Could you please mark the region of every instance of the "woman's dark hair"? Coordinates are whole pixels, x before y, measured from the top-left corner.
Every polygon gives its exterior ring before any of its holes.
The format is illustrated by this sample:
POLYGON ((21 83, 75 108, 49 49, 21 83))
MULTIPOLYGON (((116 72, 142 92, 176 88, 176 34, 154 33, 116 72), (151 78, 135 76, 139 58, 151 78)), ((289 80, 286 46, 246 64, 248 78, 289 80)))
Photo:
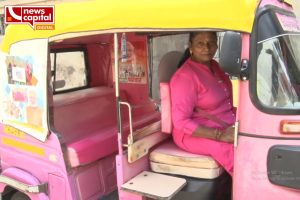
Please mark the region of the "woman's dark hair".
MULTIPOLYGON (((190 32, 189 37, 189 42, 192 43, 192 41, 197 34, 202 33, 199 31, 197 32, 190 32)), ((215 37, 217 40, 217 33, 214 31, 205 31, 208 32, 212 33, 215 37)))
POLYGON ((180 68, 189 57, 191 56, 189 48, 186 48, 186 49, 183 54, 178 64, 177 68, 180 68))

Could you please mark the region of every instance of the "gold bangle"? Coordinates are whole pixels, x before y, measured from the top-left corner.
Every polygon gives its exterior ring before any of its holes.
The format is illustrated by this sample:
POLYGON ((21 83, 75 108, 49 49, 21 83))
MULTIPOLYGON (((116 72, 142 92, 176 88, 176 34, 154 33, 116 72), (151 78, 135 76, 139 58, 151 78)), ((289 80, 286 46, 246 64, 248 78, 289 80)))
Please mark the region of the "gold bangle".
POLYGON ((223 132, 219 129, 215 129, 215 139, 218 140, 219 140, 219 139, 221 136, 223 132))

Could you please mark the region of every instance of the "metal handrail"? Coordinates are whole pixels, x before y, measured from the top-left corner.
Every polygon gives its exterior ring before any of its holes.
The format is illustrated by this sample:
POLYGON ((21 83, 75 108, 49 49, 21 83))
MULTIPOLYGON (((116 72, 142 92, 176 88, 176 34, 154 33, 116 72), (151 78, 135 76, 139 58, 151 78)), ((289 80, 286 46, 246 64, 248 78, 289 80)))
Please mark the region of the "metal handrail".
MULTIPOLYGON (((126 105, 128 107, 129 113, 129 120, 130 136, 130 144, 128 145, 131 145, 133 140, 133 133, 132 118, 132 107, 128 102, 124 102, 120 101, 119 103, 122 105, 126 105)), ((125 146, 127 146, 126 144, 125 146)))

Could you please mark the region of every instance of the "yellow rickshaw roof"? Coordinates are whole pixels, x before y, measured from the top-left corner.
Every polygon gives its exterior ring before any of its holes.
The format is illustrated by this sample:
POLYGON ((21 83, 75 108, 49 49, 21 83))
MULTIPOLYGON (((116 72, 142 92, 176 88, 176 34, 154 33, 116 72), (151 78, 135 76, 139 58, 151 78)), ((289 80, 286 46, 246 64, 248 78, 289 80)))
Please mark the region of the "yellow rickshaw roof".
POLYGON ((63 34, 94 31, 103 31, 118 32, 126 30, 135 29, 142 31, 146 29, 155 30, 169 30, 188 29, 207 28, 235 30, 243 32, 251 32, 253 24, 256 8, 259 0, 166 0, 95 0, 91 1, 85 1, 69 3, 63 3, 55 5, 55 30, 34 30, 28 25, 9 25, 6 30, 2 45, 2 51, 8 51, 10 45, 18 41, 36 38, 49 38, 63 34))

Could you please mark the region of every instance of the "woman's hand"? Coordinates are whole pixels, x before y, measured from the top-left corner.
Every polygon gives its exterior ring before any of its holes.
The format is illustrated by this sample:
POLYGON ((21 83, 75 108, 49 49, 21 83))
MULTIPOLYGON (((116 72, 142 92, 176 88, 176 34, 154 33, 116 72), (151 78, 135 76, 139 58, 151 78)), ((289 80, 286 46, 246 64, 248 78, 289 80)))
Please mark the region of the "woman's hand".
POLYGON ((219 138, 219 141, 231 143, 235 142, 234 141, 234 135, 235 127, 233 126, 229 126, 231 127, 226 128, 222 133, 219 138))

